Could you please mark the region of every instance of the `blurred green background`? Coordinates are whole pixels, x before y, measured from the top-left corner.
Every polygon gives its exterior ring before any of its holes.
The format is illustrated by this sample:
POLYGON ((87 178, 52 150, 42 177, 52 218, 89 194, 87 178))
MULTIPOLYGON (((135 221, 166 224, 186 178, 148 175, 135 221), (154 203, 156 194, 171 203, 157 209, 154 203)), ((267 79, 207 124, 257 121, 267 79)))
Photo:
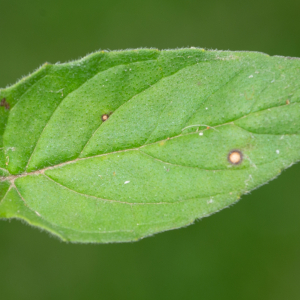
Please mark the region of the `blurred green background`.
MULTIPOLYGON (((299 182, 300 164, 284 172, 279 178, 243 197, 239 203, 189 227, 156 235, 135 243, 100 245, 66 244, 18 221, 0 222, 0 299, 190 299, 221 300, 250 299, 265 300, 300 299, 300 186, 299 182)), ((73 60, 99 49, 109 50, 143 47, 155 47, 160 49, 195 46, 209 49, 262 51, 272 55, 300 56, 300 0, 254 0, 250 1, 230 0, 156 0, 148 1, 94 0, 90 1, 66 0, 0 0, 0 86, 4 87, 32 71, 46 61, 52 63, 73 60)))

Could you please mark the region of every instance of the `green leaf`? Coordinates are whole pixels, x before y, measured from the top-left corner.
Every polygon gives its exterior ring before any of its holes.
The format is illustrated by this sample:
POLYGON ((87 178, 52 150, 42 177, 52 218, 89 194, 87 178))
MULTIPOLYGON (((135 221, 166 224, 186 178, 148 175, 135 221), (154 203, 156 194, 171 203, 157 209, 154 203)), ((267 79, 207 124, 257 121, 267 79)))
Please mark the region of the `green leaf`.
POLYGON ((201 49, 187 49, 164 51, 142 49, 129 51, 107 52, 97 52, 80 60, 64 64, 44 65, 34 73, 8 88, 0 90, 0 218, 18 218, 48 231, 66 241, 79 242, 118 242, 133 241, 158 232, 181 227, 193 223, 195 219, 209 215, 235 202, 244 194, 274 178, 283 170, 300 159, 300 60, 281 57, 271 57, 262 53, 209 51, 201 49))

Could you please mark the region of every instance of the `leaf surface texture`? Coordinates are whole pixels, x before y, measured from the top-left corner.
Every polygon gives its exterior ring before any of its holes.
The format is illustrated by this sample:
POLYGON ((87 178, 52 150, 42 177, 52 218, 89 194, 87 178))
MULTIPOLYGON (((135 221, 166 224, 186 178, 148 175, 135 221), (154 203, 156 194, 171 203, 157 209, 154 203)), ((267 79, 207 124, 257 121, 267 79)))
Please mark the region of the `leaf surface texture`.
POLYGON ((271 57, 263 53, 244 52, 206 51, 202 49, 188 49, 159 51, 155 49, 140 49, 136 50, 94 53, 80 60, 64 64, 45 64, 34 73, 10 87, 0 90, 0 97, 10 106, 1 105, 0 113, 0 218, 18 218, 48 231, 66 241, 103 243, 133 241, 155 233, 184 226, 234 203, 244 194, 274 178, 283 170, 300 159, 300 60, 281 57, 271 57), (235 151, 241 156, 238 164, 231 163, 229 154, 235 151))

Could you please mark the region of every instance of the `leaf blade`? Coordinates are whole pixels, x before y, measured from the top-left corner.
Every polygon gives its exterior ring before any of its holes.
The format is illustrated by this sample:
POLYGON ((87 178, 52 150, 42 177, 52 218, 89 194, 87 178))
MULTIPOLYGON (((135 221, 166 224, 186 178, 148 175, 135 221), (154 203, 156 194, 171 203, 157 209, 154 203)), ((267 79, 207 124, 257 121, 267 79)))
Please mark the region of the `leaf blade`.
POLYGON ((242 195, 274 178, 284 169, 299 160, 300 62, 281 57, 270 57, 260 53, 240 52, 205 51, 201 49, 184 49, 168 51, 145 50, 103 53, 96 53, 80 61, 61 65, 46 65, 31 78, 27 78, 27 85, 17 85, 0 91, 13 104, 11 112, 0 108, 5 120, 0 131, 2 150, 0 197, 0 217, 11 218, 21 218, 33 225, 43 228, 65 240, 76 242, 118 242, 135 240, 158 232, 188 225, 198 218, 204 217, 237 201, 242 195), (228 154, 237 149, 242 155, 241 163, 234 165, 229 162, 228 154), (103 122, 102 115, 109 119, 103 122))

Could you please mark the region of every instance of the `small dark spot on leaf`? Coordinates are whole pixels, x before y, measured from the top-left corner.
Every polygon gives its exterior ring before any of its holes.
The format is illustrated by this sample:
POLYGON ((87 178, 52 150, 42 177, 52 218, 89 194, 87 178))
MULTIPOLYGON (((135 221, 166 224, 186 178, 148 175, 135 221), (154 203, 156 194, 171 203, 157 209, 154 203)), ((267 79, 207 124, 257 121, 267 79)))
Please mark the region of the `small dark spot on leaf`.
POLYGON ((101 117, 101 118, 103 122, 107 120, 109 117, 109 115, 107 114, 103 114, 101 117))
POLYGON ((239 150, 233 150, 229 152, 228 156, 228 160, 231 164, 236 165, 242 164, 241 163, 243 159, 243 155, 241 151, 239 150))
POLYGON ((108 120, 108 119, 113 112, 108 112, 110 113, 104 114, 102 115, 101 118, 103 122, 107 120, 108 120))
POLYGON ((1 106, 5 107, 6 110, 9 110, 10 109, 10 105, 9 104, 6 100, 6 98, 3 98, 0 103, 0 107, 1 106))

